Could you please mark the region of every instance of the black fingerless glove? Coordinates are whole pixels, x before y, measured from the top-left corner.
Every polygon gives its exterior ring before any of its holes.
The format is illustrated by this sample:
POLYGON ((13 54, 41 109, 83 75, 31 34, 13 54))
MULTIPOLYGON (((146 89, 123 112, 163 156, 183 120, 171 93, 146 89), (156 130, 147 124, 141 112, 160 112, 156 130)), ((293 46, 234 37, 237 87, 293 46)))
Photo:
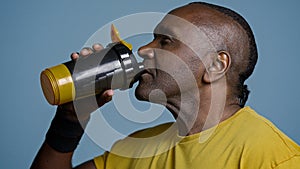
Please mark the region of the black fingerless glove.
POLYGON ((59 152, 65 153, 69 152, 73 152, 76 148, 84 132, 84 130, 81 124, 86 125, 88 121, 88 119, 84 121, 86 122, 80 123, 77 118, 73 119, 67 118, 67 114, 71 112, 66 112, 66 110, 64 110, 59 106, 57 110, 56 114, 46 135, 46 143, 54 149, 59 152))

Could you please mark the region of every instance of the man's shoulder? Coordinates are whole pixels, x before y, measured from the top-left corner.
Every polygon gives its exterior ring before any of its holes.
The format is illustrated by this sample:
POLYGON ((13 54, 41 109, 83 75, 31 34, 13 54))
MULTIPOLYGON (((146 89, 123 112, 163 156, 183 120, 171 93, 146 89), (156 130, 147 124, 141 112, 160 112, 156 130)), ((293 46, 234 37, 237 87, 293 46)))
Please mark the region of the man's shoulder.
POLYGON ((267 161, 273 161, 275 165, 286 160, 295 156, 300 156, 300 146, 291 139, 275 126, 271 121, 255 112, 254 110, 249 107, 245 107, 242 111, 235 123, 237 123, 240 131, 236 133, 237 143, 243 146, 243 151, 249 158, 246 159, 249 161, 259 161, 259 159, 263 159, 267 161))
POLYGON ((257 113, 256 111, 249 107, 245 107, 242 111, 241 113, 243 113, 240 118, 238 123, 240 123, 240 130, 241 130, 239 134, 243 135, 243 132, 248 139, 263 141, 271 142, 269 141, 278 142, 282 142, 286 144, 289 142, 293 141, 283 132, 272 122, 268 119, 257 113))
MULTIPOLYGON (((238 134, 245 137, 253 143, 254 142, 259 142, 259 144, 261 144, 266 143, 270 145, 270 142, 274 143, 288 145, 293 144, 297 145, 292 140, 273 123, 269 120, 256 112, 256 111, 249 107, 246 107, 242 109, 238 118, 234 123, 238 123, 237 124, 239 128, 238 134)), ((295 147, 299 147, 298 145, 295 147)))

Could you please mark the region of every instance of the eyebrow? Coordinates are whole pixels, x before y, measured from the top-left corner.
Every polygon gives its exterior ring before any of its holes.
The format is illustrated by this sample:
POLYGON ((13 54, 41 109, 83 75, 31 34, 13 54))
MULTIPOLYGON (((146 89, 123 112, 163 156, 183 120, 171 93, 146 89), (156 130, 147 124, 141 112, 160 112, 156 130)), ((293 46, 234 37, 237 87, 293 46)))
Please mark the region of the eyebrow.
POLYGON ((170 30, 170 27, 167 27, 159 24, 157 27, 156 26, 153 32, 154 35, 164 35, 168 36, 177 37, 176 31, 175 30, 173 26, 170 30))

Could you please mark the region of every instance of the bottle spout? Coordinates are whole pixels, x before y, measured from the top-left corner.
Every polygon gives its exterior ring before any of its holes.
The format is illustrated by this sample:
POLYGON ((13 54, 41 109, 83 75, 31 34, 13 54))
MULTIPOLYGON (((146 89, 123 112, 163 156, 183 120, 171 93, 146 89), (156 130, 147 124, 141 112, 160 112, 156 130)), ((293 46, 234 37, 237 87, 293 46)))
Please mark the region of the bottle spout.
POLYGON ((119 42, 124 45, 129 49, 132 50, 133 47, 131 46, 133 45, 127 42, 122 39, 121 38, 119 32, 116 27, 112 24, 111 27, 111 38, 112 42, 119 42))
POLYGON ((144 70, 144 65, 141 61, 140 63, 138 63, 139 70, 140 72, 144 70))
POLYGON ((144 65, 141 61, 140 63, 136 63, 138 64, 138 68, 135 75, 130 83, 129 88, 132 88, 133 84, 137 82, 139 79, 141 75, 144 71, 144 65))

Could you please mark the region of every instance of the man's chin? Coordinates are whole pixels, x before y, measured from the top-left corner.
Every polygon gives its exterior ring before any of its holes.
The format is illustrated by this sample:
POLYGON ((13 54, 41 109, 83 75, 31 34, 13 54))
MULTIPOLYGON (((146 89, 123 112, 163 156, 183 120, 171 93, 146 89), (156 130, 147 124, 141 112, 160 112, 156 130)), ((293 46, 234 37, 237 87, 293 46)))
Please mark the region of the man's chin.
POLYGON ((143 101, 149 101, 149 93, 147 93, 145 89, 142 88, 138 85, 135 90, 135 96, 138 100, 143 101))
POLYGON ((166 100, 165 96, 163 97, 160 95, 156 95, 152 93, 152 94, 151 96, 151 92, 154 91, 148 88, 143 88, 143 87, 138 85, 135 91, 135 96, 138 100, 143 101, 145 101, 158 104, 165 105, 166 105, 166 100))

